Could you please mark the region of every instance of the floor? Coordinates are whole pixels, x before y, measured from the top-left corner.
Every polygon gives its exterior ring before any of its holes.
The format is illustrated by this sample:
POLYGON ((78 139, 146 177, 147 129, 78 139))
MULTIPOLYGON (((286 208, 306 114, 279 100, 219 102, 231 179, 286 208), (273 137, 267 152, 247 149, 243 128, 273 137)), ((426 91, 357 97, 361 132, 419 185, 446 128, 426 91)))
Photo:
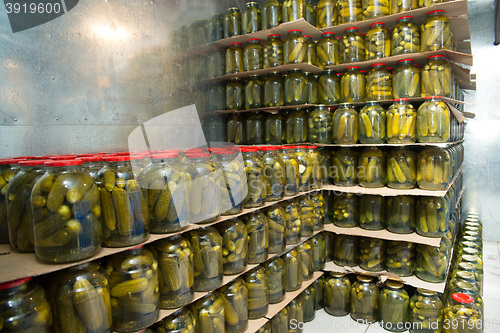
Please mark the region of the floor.
MULTIPOLYGON (((484 332, 489 333, 500 332, 500 242, 490 242, 484 241, 484 252, 483 257, 485 274, 484 278, 485 280, 483 297, 485 306, 485 319, 484 332)), ((356 333, 387 332, 377 323, 369 325, 359 324, 352 320, 349 315, 342 317, 334 317, 327 314, 324 310, 316 311, 316 316, 313 321, 305 324, 302 332, 307 333, 334 332, 339 330, 343 333, 356 333)))

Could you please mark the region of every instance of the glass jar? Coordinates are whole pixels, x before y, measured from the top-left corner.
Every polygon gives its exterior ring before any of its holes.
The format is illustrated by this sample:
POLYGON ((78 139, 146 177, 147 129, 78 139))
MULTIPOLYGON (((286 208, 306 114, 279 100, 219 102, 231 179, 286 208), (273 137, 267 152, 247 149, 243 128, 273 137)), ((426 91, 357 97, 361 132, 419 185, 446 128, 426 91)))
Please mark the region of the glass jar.
MULTIPOLYGON (((267 39, 263 46, 263 68, 270 68, 278 66, 283 65, 283 42, 279 34, 270 34, 267 39)), ((277 0, 272 0, 268 2, 277 2, 277 0)))
POLYGON ((359 207, 360 215, 359 226, 364 229, 369 230, 381 230, 385 228, 386 220, 386 201, 385 197, 376 195, 362 195, 359 199, 359 207))
POLYGON ((278 152, 283 160, 285 165, 285 171, 286 177, 284 189, 285 196, 293 196, 298 194, 299 188, 299 168, 297 155, 295 154, 294 149, 289 146, 280 146, 278 152))
POLYGON ((445 190, 453 175, 453 170, 451 166, 454 162, 450 155, 449 151, 443 148, 435 147, 428 147, 419 152, 417 159, 417 181, 419 188, 427 190, 445 190))
POLYGON ((468 295, 474 298, 475 305, 476 305, 482 313, 484 310, 484 302, 479 292, 479 288, 476 281, 474 281, 472 274, 463 272, 459 272, 460 276, 451 281, 449 285, 447 285, 447 292, 451 294, 445 296, 444 300, 446 305, 452 304, 452 295, 455 293, 463 293, 468 295))
POLYGON ((415 221, 415 199, 411 196, 407 196, 403 195, 401 196, 396 196, 387 198, 387 215, 386 228, 391 232, 399 234, 407 234, 412 233, 415 229, 416 222, 415 221))
POLYGON ((2 195, 0 195, 0 244, 9 244, 9 230, 7 218, 7 203, 5 195, 8 186, 10 182, 13 178, 20 170, 20 169, 17 163, 21 161, 17 159, 0 159, 0 188, 2 195))
POLYGON ((243 55, 244 70, 247 71, 255 70, 263 68, 263 47, 259 39, 251 38, 253 39, 249 39, 247 44, 244 48, 243 55))
POLYGON ((380 320, 382 323, 382 327, 387 330, 393 332, 403 332, 407 330, 406 327, 409 321, 410 303, 410 298, 402 283, 390 280, 386 280, 384 289, 380 292, 379 301, 380 320))
POLYGON ((436 55, 428 57, 428 61, 422 69, 421 92, 422 97, 431 96, 435 96, 452 97, 453 78, 449 64, 444 55, 436 55))
POLYGON ((244 144, 246 136, 246 129, 245 124, 246 120, 242 114, 234 114, 229 117, 227 124, 227 141, 232 143, 239 144, 244 144))
POLYGON ((268 279, 265 273, 265 269, 263 267, 259 267, 248 273, 246 273, 244 277, 248 291, 248 319, 257 319, 262 317, 267 314, 269 305, 268 294, 268 279))
POLYGON ((449 141, 450 137, 450 117, 453 117, 447 104, 443 102, 439 96, 431 96, 429 97, 425 97, 425 102, 417 109, 416 129, 418 142, 423 143, 443 143, 449 141))
POLYGON ((455 264, 456 267, 460 267, 461 262, 462 263, 466 263, 472 265, 474 268, 474 276, 480 287, 480 290, 485 290, 483 289, 484 283, 484 270, 482 261, 478 260, 478 257, 473 255, 463 254, 462 256, 458 258, 455 264))
POLYGON ((241 150, 245 166, 246 178, 247 176, 248 193, 243 203, 243 208, 253 208, 262 206, 266 197, 266 193, 264 175, 264 165, 257 153, 257 148, 249 147, 241 148, 241 150))
POLYGON ((242 33, 245 34, 252 33, 256 32, 260 30, 261 20, 261 12, 259 6, 257 2, 247 2, 245 6, 245 10, 243 11, 242 18, 242 33))
POLYGON ((212 227, 208 227, 194 230, 189 233, 189 239, 193 249, 194 259, 194 285, 195 291, 209 291, 218 288, 222 282, 223 267, 222 256, 222 238, 218 231, 212 227))
POLYGON ((344 228, 355 227, 359 225, 359 205, 358 196, 354 194, 350 193, 343 193, 335 196, 333 204, 333 223, 337 226, 344 228))
POLYGON ((416 228, 417 233, 426 237, 442 237, 448 229, 449 206, 446 200, 440 197, 418 197, 417 205, 416 228))
POLYGON ((341 91, 340 80, 337 76, 334 71, 330 70, 325 70, 318 80, 319 87, 318 94, 318 100, 320 104, 334 104, 338 103, 341 99, 341 91))
POLYGON ((282 19, 283 23, 289 22, 297 20, 301 18, 305 18, 305 14, 306 0, 285 0, 283 1, 282 10, 282 19))
POLYGON ((82 161, 78 159, 72 160, 58 160, 45 163, 46 171, 36 182, 31 193, 31 204, 33 228, 35 251, 38 258, 51 263, 60 263, 73 262, 89 258, 100 248, 102 240, 102 230, 98 216, 101 210, 100 198, 97 187, 91 177, 81 170, 82 161))
POLYGON ((288 333, 288 326, 289 322, 288 315, 288 311, 287 307, 285 307, 279 312, 274 316, 270 319, 271 325, 271 332, 274 333, 288 333))
MULTIPOLYGON (((211 85, 208 90, 206 94, 207 98, 206 104, 207 102, 206 110, 211 111, 224 110, 226 107, 226 85, 222 83, 218 83, 211 85)), ((148 165, 145 163, 144 167, 148 165)))
MULTIPOLYGON (((366 50, 365 48, 364 37, 359 33, 359 29, 356 27, 345 28, 344 34, 341 39, 340 43, 341 63, 348 63, 364 61, 366 60, 366 50)), ((348 70, 349 66, 345 69, 348 70)), ((358 69, 360 67, 355 67, 358 69)))
POLYGON ((197 301, 191 306, 192 311, 196 319, 195 320, 196 333, 225 333, 225 308, 223 299, 218 291, 213 291, 197 301))
POLYGON ((288 252, 284 255, 284 259, 286 271, 286 292, 290 292, 298 290, 301 287, 302 283, 301 261, 301 257, 299 254, 298 249, 295 248, 288 252))
POLYGON ((208 42, 215 42, 223 38, 224 38, 224 18, 223 14, 217 13, 213 15, 212 14, 210 21, 209 21, 207 26, 208 34, 208 42))
MULTIPOLYGON (((391 56, 410 53, 416 53, 420 52, 420 29, 414 22, 412 16, 403 16, 397 20, 397 23, 391 33, 391 43, 392 47, 391 56)), ((396 5, 399 11, 405 11, 417 8, 416 4, 417 0, 405 0, 400 2, 395 0, 392 0, 393 12, 396 5), (401 6, 397 3, 401 3, 401 6), (410 7, 410 9, 405 8, 410 7)))
POLYGON ((390 1, 382 0, 366 0, 364 1, 363 2, 363 16, 364 20, 372 19, 375 18, 383 16, 390 15, 391 13, 390 1))
MULTIPOLYGON (((0 312, 2 332, 52 332, 52 317, 51 308, 47 299, 46 291, 37 283, 30 281, 31 277, 25 278, 0 284, 0 312)), ((72 302, 70 307, 74 308, 72 302)))
POLYGON ((310 242, 311 242, 313 250, 313 263, 314 271, 319 271, 324 269, 326 260, 326 247, 325 236, 321 233, 319 233, 312 238, 310 242))
MULTIPOLYGON (((110 297, 110 286, 108 286, 108 279, 99 271, 100 266, 95 263, 90 262, 69 268, 56 274, 52 280, 49 287, 49 294, 54 321, 54 325, 56 332, 72 332, 76 330, 83 332, 89 331, 94 332, 108 332, 111 330, 112 318, 112 307, 110 297)), ((147 287, 151 285, 146 280, 147 287)), ((134 318, 132 316, 130 322, 132 323, 134 318)))
POLYGON ((324 293, 325 279, 325 275, 321 275, 319 278, 314 281, 312 285, 314 286, 316 292, 315 293, 315 307, 316 311, 320 310, 320 309, 324 308, 324 293))
POLYGON ((275 114, 270 114, 266 116, 264 125, 265 129, 265 143, 270 144, 277 145, 285 143, 285 119, 283 115, 279 113, 275 114))
POLYGON ((452 35, 451 24, 444 10, 434 10, 427 13, 427 17, 421 26, 421 52, 432 51, 443 49, 452 50, 452 35))
POLYGON ((285 230, 286 244, 289 245, 296 244, 300 241, 301 235, 301 225, 299 209, 297 203, 295 199, 292 199, 287 201, 281 202, 280 204, 285 211, 285 217, 286 221, 285 226, 285 230))
POLYGON ((231 215, 240 213, 242 210, 242 203, 247 189, 247 185, 242 157, 237 155, 233 150, 224 150, 212 151, 213 162, 217 169, 221 172, 223 181, 221 181, 221 215, 231 215))
POLYGON ((189 193, 189 221, 192 223, 207 223, 215 221, 220 214, 221 200, 222 196, 221 189, 223 181, 223 176, 221 170, 216 170, 209 153, 191 153, 186 155, 187 161, 185 167, 186 172, 189 174, 191 181, 190 188, 187 192, 189 193))
POLYGON ((338 21, 338 25, 346 23, 362 21, 364 19, 363 14, 363 7, 362 0, 347 0, 338 2, 338 15, 339 13, 338 21))
POLYGON ((190 303, 193 298, 194 293, 193 256, 193 250, 188 240, 180 235, 176 235, 170 238, 156 242, 151 249, 158 263, 159 271, 158 278, 159 282, 160 304, 161 308, 166 309, 172 309, 184 306, 190 303))
POLYGON ((315 303, 314 305, 315 299, 315 294, 316 292, 313 284, 312 284, 304 290, 301 294, 303 298, 303 316, 304 322, 309 322, 313 320, 314 320, 315 316, 315 303))
POLYGON ((256 332, 257 333, 272 333, 271 323, 269 321, 265 321, 267 322, 259 328, 256 332))
MULTIPOLYGON (((155 323, 159 313, 160 297, 158 281, 158 263, 149 250, 145 250, 140 246, 133 249, 123 252, 115 254, 108 259, 105 270, 109 277, 109 284, 111 299, 112 319, 112 324, 113 330, 125 332, 141 330, 155 323)), ((163 280, 167 279, 173 275, 163 275, 163 280)), ((192 291, 188 291, 189 295, 189 300, 192 296, 192 291)), ((78 284, 78 279, 74 287, 78 284)))
POLYGON ((306 55, 305 60, 304 62, 314 66, 317 66, 317 53, 316 42, 314 42, 311 36, 307 35, 304 36, 304 37, 306 41, 306 55))
MULTIPOLYGON (((401 13, 419 8, 419 1, 417 0, 391 0, 391 14, 396 14, 401 13)), ((420 47, 420 43, 418 43, 419 48, 420 47)), ((415 51, 418 52, 420 51, 415 51)))
POLYGON ((314 230, 313 211, 314 207, 314 203, 308 195, 304 195, 297 198, 297 203, 300 211, 301 229, 301 236, 304 237, 312 236, 314 230))
POLYGON ((306 281, 310 280, 313 276, 314 272, 314 268, 313 247, 309 240, 298 246, 298 252, 300 257, 301 267, 302 281, 306 281))
MULTIPOLYGON (((385 26, 383 22, 378 22, 370 24, 370 30, 366 34, 365 38, 364 38, 366 54, 366 59, 371 60, 383 58, 390 56, 391 48, 390 34, 385 26)), ((382 0, 365 0, 368 4, 368 10, 372 6, 369 2, 378 2, 382 3, 382 0)), ((387 7, 379 6, 380 7, 374 6, 374 8, 383 8, 389 10, 388 5, 387 7)), ((369 13, 369 10, 366 11, 369 13)))
POLYGON ((229 48, 226 49, 225 58, 225 74, 229 74, 238 73, 245 71, 244 56, 244 51, 241 43, 234 42, 229 44, 229 48))
POLYGON ((223 274, 228 275, 238 274, 244 271, 248 262, 248 235, 246 226, 239 218, 233 218, 233 219, 217 224, 217 229, 222 237, 222 252, 223 274))
POLYGON ((351 283, 349 279, 345 274, 333 272, 330 272, 325 281, 324 297, 325 307, 325 311, 329 314, 333 316, 340 317, 349 314, 351 306, 351 283))
POLYGON ((420 73, 420 69, 414 65, 414 59, 404 59, 398 61, 398 65, 393 72, 393 78, 392 82, 393 90, 393 97, 397 99, 398 98, 405 98, 420 97, 421 93, 420 73))
POLYGON ((286 105, 299 105, 306 104, 308 100, 307 87, 307 79, 301 69, 292 69, 284 79, 284 89, 285 101, 286 105))
POLYGON ((316 6, 316 27, 319 29, 335 26, 338 24, 338 2, 331 0, 319 0, 316 6))
POLYGON ((284 86, 284 82, 279 72, 272 72, 266 80, 264 84, 264 106, 268 107, 281 106, 285 105, 284 86))
POLYGON ((352 318, 356 321, 361 321, 365 323, 372 323, 378 320, 379 314, 379 290, 374 281, 373 277, 369 276, 357 275, 357 281, 353 283, 351 290, 351 309, 350 313, 352 318))
POLYGON ((372 65, 370 71, 366 77, 366 100, 371 101, 375 101, 388 100, 392 99, 392 75, 387 69, 385 63, 377 63, 372 65))
MULTIPOLYGON (((245 107, 245 83, 241 79, 237 78, 232 78, 226 87, 226 106, 228 110, 243 110, 245 107)), ((232 138, 229 135, 228 138, 232 138)), ((235 142, 237 137, 235 136, 235 142)), ((240 143, 241 144, 244 142, 240 143)))
POLYGON ((224 17, 223 26, 224 38, 227 38, 240 35, 242 34, 242 18, 238 7, 230 7, 224 17))
POLYGON ((409 321, 417 325, 415 329, 409 330, 413 333, 421 332, 426 333, 440 332, 442 330, 443 322, 443 303, 437 292, 420 288, 418 288, 415 294, 411 297, 410 306, 409 321))
POLYGON ((420 279, 429 282, 436 283, 445 282, 450 260, 450 244, 448 239, 443 238, 441 241, 439 246, 435 247, 421 244, 417 244, 415 262, 415 275, 420 279))
POLYGON ((244 332, 248 326, 248 289, 243 278, 239 277, 227 285, 223 286, 220 290, 220 294, 224 302, 225 331, 229 333, 233 333, 244 332))
POLYGON ((385 267, 387 271, 401 277, 412 276, 414 271, 414 266, 415 250, 416 244, 414 243, 395 241, 387 241, 386 260, 385 267))
POLYGON ((376 144, 383 143, 387 140, 386 133, 386 113, 385 109, 376 102, 367 102, 364 107, 360 110, 359 115, 359 139, 361 143, 376 144))
MULTIPOLYGON (((251 76, 247 82, 245 88, 245 109, 247 110, 264 107, 264 86, 259 76, 251 76)), ((247 135, 253 132, 247 128, 247 135)), ((254 115, 253 112, 247 120, 248 125, 248 120, 254 115)), ((261 118, 262 118, 262 114, 256 114, 261 118)), ((263 143, 263 141, 259 141, 258 143, 263 143)), ((249 139, 247 136, 247 140, 249 139)))
POLYGON ((334 255, 333 260, 336 265, 341 266, 346 266, 353 267, 358 265, 359 242, 359 238, 355 236, 347 235, 336 235, 334 242, 334 255))
POLYGON ((324 226, 325 208, 324 210, 325 205, 325 201, 323 195, 319 192, 317 192, 310 195, 311 199, 313 202, 313 230, 314 232, 323 230, 324 226))
POLYGON ((267 0, 262 8, 261 19, 261 30, 265 30, 276 27, 282 23, 282 4, 277 0, 267 0))
MULTIPOLYGON (((305 38, 302 34, 302 30, 290 30, 286 39, 285 39, 283 48, 284 64, 300 63, 305 62, 307 53, 307 42, 305 38)), ((288 0, 284 2, 283 10, 285 11, 286 6, 286 2, 291 1, 293 2, 295 0, 288 0)), ((299 0, 304 1, 306 0, 299 0)))
POLYGON ((248 214, 243 217, 246 227, 248 235, 248 264, 259 264, 267 260, 268 256, 268 231, 267 218, 261 211, 257 210, 248 214))
POLYGON ((293 146, 297 160, 299 171, 299 191, 307 191, 312 188, 313 176, 312 178, 313 172, 313 160, 311 156, 308 152, 309 146, 293 146))
MULTIPOLYGON (((147 201, 143 196, 143 192, 134 177, 130 161, 138 157, 126 156, 110 156, 103 158, 104 166, 96 175, 95 180, 97 187, 94 191, 96 197, 99 190, 100 196, 103 221, 103 246, 112 247, 119 247, 135 245, 141 243, 147 239, 149 234, 147 229, 148 221, 147 201)), ((166 218, 171 198, 171 193, 168 187, 163 183, 164 187, 160 191, 156 203, 161 202, 150 214, 156 221, 160 221, 166 218)), ((149 179, 155 175, 153 174, 149 179)))
POLYGON ((272 304, 279 303, 284 299, 286 291, 286 275, 285 264, 283 260, 279 256, 265 263, 264 266, 268 281, 268 293, 269 303, 272 304))
POLYGON ((386 245, 384 240, 374 238, 360 237, 359 242, 359 267, 367 271, 375 271, 373 272, 382 271, 385 267, 385 253, 386 245))
POLYGON ((454 293, 452 296, 452 303, 445 307, 443 312, 444 314, 445 332, 450 333, 458 333, 464 331, 460 328, 465 328, 466 332, 477 333, 483 332, 482 314, 480 310, 474 302, 474 298, 469 295, 461 293, 454 293), (456 326, 448 325, 450 323, 456 324, 456 326))
POLYGON ((316 26, 316 9, 315 5, 310 1, 312 0, 306 0, 305 14, 304 12, 304 14, 306 22, 313 26, 316 26))
MULTIPOLYGON (((45 206, 45 198, 40 196, 36 197, 34 203, 30 197, 33 187, 36 182, 45 172, 44 164, 48 160, 29 160, 25 161, 21 160, 19 163, 19 170, 15 176, 10 180, 9 185, 3 193, 5 194, 6 213, 6 221, 8 225, 8 236, 11 246, 15 249, 22 252, 34 252, 32 216, 31 206, 45 206)), ((95 187, 93 191, 98 191, 95 187)))
POLYGON ((363 150, 360 156, 358 166, 358 171, 359 182, 361 186, 369 188, 374 188, 383 187, 386 183, 387 179, 386 174, 387 165, 386 167, 386 157, 383 151, 382 152, 379 148, 371 147, 363 150))
MULTIPOLYGON (((331 174, 333 159, 331 152, 327 147, 318 147, 318 151, 320 155, 320 164, 321 162, 320 168, 322 177, 320 180, 321 186, 326 185, 333 185, 331 174)), ((326 204, 327 199, 326 196, 329 195, 329 192, 323 191, 323 194, 325 202, 325 224, 329 223, 329 217, 327 213, 328 212, 328 208, 326 204)), ((330 112, 332 112, 334 108, 330 108, 330 112)))
POLYGON ((410 189, 414 187, 417 181, 416 153, 404 147, 399 147, 391 150, 389 154, 387 165, 387 184, 390 188, 403 189, 410 189))
POLYGON ((358 66, 350 66, 346 68, 346 73, 342 76, 341 80, 341 84, 340 91, 341 101, 347 103, 364 102, 366 97, 366 80, 364 74, 361 73, 358 66))
POLYGON ((331 172, 335 185, 340 186, 352 186, 356 185, 358 181, 357 174, 357 165, 359 154, 354 150, 350 148, 340 148, 339 150, 335 151, 333 157, 332 172, 331 172))
POLYGON ((307 104, 318 104, 318 83, 319 77, 318 75, 314 75, 310 72, 306 72, 305 75, 307 80, 307 84, 306 88, 307 92, 307 104))
MULTIPOLYGON (((318 67, 323 68, 327 66, 331 66, 340 64, 341 60, 340 53, 340 47, 338 39, 335 37, 335 33, 331 32, 323 32, 321 38, 317 44, 318 63, 318 67)), ((332 0, 326 0, 330 2, 332 0)), ((337 6, 335 3, 335 8, 337 6)))
POLYGON ((308 121, 309 122, 308 137, 308 142, 321 143, 328 144, 333 142, 332 129, 332 124, 333 120, 331 111, 327 109, 325 105, 319 105, 310 113, 308 121))
MULTIPOLYGON (((252 112, 246 119, 246 143, 250 145, 263 144, 264 142, 264 117, 262 113, 258 112, 252 112)), ((253 81, 256 83, 255 90, 259 90, 259 88, 262 93, 262 85, 259 87, 256 86, 261 83, 259 79, 259 82, 253 81)), ((245 95, 247 96, 250 94, 248 93, 245 95)), ((246 97, 246 104, 248 100, 246 97)))
POLYGON ((214 79, 221 76, 225 75, 225 53, 224 49, 219 47, 212 49, 208 55, 207 60, 207 75, 206 73, 208 79, 214 79))
POLYGON ((389 108, 387 112, 387 131, 388 143, 394 144, 397 143, 414 143, 416 140, 416 112, 412 104, 410 104, 408 98, 398 98, 393 100, 393 104, 389 108))
POLYGON ((265 210, 264 213, 266 214, 268 227, 268 249, 269 253, 278 253, 284 251, 286 246, 285 229, 286 222, 285 216, 285 212, 282 207, 276 204, 265 210))
POLYGON ((287 306, 289 324, 288 333, 299 333, 303 332, 303 327, 302 323, 304 322, 303 301, 302 294, 300 294, 292 300, 287 306))
POLYGON ((266 201, 275 201, 283 199, 284 195, 285 177, 285 165, 282 159, 276 150, 277 148, 273 146, 265 146, 263 147, 259 147, 260 155, 262 161, 264 165, 264 176, 266 191, 266 201))

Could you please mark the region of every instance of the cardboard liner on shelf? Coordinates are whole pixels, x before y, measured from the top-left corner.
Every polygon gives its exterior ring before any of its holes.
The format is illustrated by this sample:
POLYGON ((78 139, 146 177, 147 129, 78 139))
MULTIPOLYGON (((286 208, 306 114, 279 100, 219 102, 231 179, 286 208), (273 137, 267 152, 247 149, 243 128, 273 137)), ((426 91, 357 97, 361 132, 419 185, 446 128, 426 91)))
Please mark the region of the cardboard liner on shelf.
POLYGON ((354 148, 359 147, 405 147, 420 146, 424 147, 429 146, 446 148, 463 142, 463 139, 458 141, 454 141, 445 143, 415 143, 393 144, 386 143, 378 144, 365 144, 361 143, 351 144, 332 144, 312 143, 317 146, 328 147, 350 147, 354 148))
POLYGON ((322 69, 316 66, 306 63, 298 63, 296 64, 286 64, 270 68, 247 71, 242 72, 238 73, 228 74, 219 77, 215 79, 216 81, 227 80, 237 77, 240 78, 247 78, 254 75, 264 76, 273 72, 287 73, 291 70, 295 69, 299 69, 305 72, 309 72, 315 74, 320 74, 324 71, 322 69))

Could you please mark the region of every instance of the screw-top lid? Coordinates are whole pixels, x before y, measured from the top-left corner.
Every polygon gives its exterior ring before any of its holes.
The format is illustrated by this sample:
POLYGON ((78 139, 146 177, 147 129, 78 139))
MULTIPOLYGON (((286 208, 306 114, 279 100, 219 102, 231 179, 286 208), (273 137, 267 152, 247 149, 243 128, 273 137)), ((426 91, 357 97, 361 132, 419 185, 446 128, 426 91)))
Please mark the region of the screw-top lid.
POLYGON ((355 27, 350 27, 345 29, 344 30, 344 31, 353 30, 359 30, 359 28, 355 27))
POLYGON ((474 279, 474 275, 472 273, 465 271, 457 271, 457 276, 463 279, 468 280, 474 279))
POLYGON ((385 283, 386 286, 392 289, 399 289, 403 288, 404 284, 400 282, 394 280, 390 280, 388 279, 385 283))
POLYGON ((397 21, 399 21, 403 19, 409 19, 407 18, 413 19, 413 17, 411 16, 402 16, 404 17, 400 17, 397 21))
POLYGON ((252 38, 247 40, 249 41, 247 42, 255 41, 260 42, 260 39, 256 38, 252 38))
POLYGON ((102 161, 102 156, 96 155, 92 156, 84 157, 79 157, 80 161, 81 159, 83 163, 94 162, 102 161))
POLYGON ((447 58, 443 55, 433 55, 431 56, 430 56, 426 59, 430 60, 428 59, 439 58, 447 58))
POLYGON ((114 155, 116 156, 110 156, 104 157, 101 159, 105 162, 115 162, 128 161, 140 159, 144 156, 142 155, 136 155, 122 156, 118 156, 114 155))
POLYGON ((295 145, 294 148, 299 149, 308 149, 312 146, 306 145, 295 145))
POLYGON ((442 96, 428 96, 424 97, 425 100, 432 99, 442 99, 442 96))
POLYGON ((384 63, 374 63, 376 64, 372 64, 371 67, 378 66, 386 66, 386 64, 384 63))
POLYGON ((53 167, 72 166, 80 165, 82 164, 82 160, 80 159, 74 159, 70 160, 57 160, 47 161, 45 164, 45 166, 49 167, 53 167))
POLYGON ((373 277, 372 276, 362 275, 357 275, 357 280, 361 282, 371 282, 373 281, 373 277))
POLYGON ((427 13, 428 17, 430 14, 436 13, 440 13, 444 14, 446 12, 443 10, 434 10, 427 13))
POLYGON ((403 60, 399 60, 398 63, 409 61, 414 62, 414 59, 401 59, 403 60))
POLYGON ((304 35, 305 38, 313 39, 312 38, 310 35, 304 35))
POLYGON ((291 29, 293 30, 289 30, 288 33, 297 32, 303 33, 302 32, 302 30, 298 29, 291 29))
POLYGON ((20 279, 3 283, 0 284, 0 290, 2 290, 16 287, 28 282, 29 281, 30 281, 32 277, 26 277, 21 279, 20 279))
POLYGON ((476 263, 476 259, 475 257, 471 255, 465 254, 464 256, 463 254, 461 258, 467 262, 471 262, 476 263))
POLYGON ((277 149, 279 149, 275 146, 262 146, 257 149, 260 151, 273 151, 277 149))
POLYGON ((328 272, 331 274, 329 275, 336 278, 340 278, 345 276, 345 274, 344 273, 336 272, 328 272))
POLYGON ((268 39, 270 37, 277 37, 281 38, 281 35, 279 34, 272 34, 268 35, 268 39))
POLYGON ((217 149, 219 150, 214 150, 213 149, 212 154, 217 155, 231 155, 235 153, 234 150, 228 149, 217 149))
POLYGON ((409 98, 395 98, 397 99, 393 99, 393 102, 408 101, 409 101, 409 98))
POLYGON ((474 301, 473 297, 469 295, 462 293, 454 293, 452 296, 453 300, 454 300, 457 302, 465 304, 472 304, 474 301))
POLYGON ((0 159, 0 165, 13 164, 17 164, 21 161, 23 160, 11 158, 7 158, 5 159, 0 159))
POLYGON ((333 32, 324 32, 320 35, 323 36, 328 36, 332 35, 330 36, 335 36, 335 33, 333 32))
POLYGON ((242 152, 256 152, 259 150, 255 147, 241 147, 240 150, 242 152))
POLYGON ((155 160, 158 159, 167 159, 176 158, 180 155, 177 153, 157 153, 159 154, 155 154, 151 155, 151 159, 155 160))
POLYGON ((75 155, 53 155, 55 156, 51 156, 50 159, 55 160, 65 160, 77 158, 75 155))
POLYGON ((91 157, 96 155, 97 154, 87 153, 85 154, 78 154, 77 156, 78 158, 83 157, 91 157))
POLYGON ((382 22, 375 22, 369 25, 371 27, 375 25, 384 25, 384 23, 382 22))
POLYGON ((456 281, 456 286, 461 289, 467 291, 475 291, 476 289, 474 285, 468 282, 464 281, 458 281, 457 283, 456 281))
POLYGON ((347 69, 345 70, 354 69, 358 69, 361 67, 357 66, 349 66, 345 68, 347 69))
POLYGON ((189 158, 197 158, 210 157, 210 154, 208 153, 202 152, 198 153, 194 152, 196 153, 186 153, 186 157, 189 158))
POLYGON ((238 42, 233 42, 228 45, 236 45, 241 46, 242 44, 238 42))
POLYGON ((462 262, 458 264, 458 267, 463 270, 474 270, 474 266, 473 265, 466 262, 462 262))
POLYGON ((43 165, 47 162, 52 161, 50 160, 23 160, 18 163, 20 167, 21 166, 38 166, 43 165))
POLYGON ((204 152, 203 149, 199 148, 188 148, 190 149, 186 149, 185 148, 184 153, 197 153, 204 152))
POLYGON ((35 156, 20 156, 16 157, 13 157, 13 159, 21 160, 30 159, 34 159, 37 157, 35 156))
POLYGON ((437 292, 436 291, 428 290, 429 289, 418 288, 417 290, 419 294, 426 296, 431 296, 436 295, 437 292))

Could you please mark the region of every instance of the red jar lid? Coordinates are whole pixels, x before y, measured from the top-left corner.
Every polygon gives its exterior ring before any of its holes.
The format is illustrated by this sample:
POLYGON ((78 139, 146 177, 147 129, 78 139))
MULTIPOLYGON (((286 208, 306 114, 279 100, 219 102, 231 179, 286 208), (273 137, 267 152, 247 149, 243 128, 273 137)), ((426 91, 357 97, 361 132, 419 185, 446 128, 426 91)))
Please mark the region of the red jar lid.
POLYGON ((186 149, 185 148, 184 153, 200 153, 204 152, 203 149, 199 148, 188 148, 190 149, 186 149))
POLYGON ((433 13, 445 13, 445 11, 443 10, 434 10, 427 13, 427 15, 429 15, 433 13))
POLYGON ((445 56, 443 55, 432 55, 434 56, 430 56, 426 59, 441 58, 445 58, 445 56))
POLYGON ((228 45, 237 45, 241 46, 242 44, 237 42, 233 42, 228 45))
POLYGON ((217 155, 231 155, 235 153, 233 150, 229 149, 217 149, 219 150, 214 150, 212 153, 212 154, 217 155))
POLYGON ((210 154, 208 153, 203 152, 199 153, 193 152, 195 153, 187 153, 186 156, 188 158, 197 158, 210 157, 210 154))
POLYGON ((260 39, 254 38, 250 38, 252 39, 248 39, 248 42, 252 41, 256 41, 260 42, 260 39))
POLYGON ((442 96, 428 96, 424 97, 424 100, 431 99, 442 99, 442 96))
POLYGON ((398 63, 407 61, 411 61, 414 62, 414 59, 401 59, 403 60, 399 60, 398 63))
POLYGON ((11 158, 7 158, 5 159, 0 159, 0 165, 13 164, 18 164, 21 160, 22 162, 22 160, 11 158))
POLYGON ((453 299, 458 302, 466 304, 470 304, 474 302, 474 301, 473 297, 467 294, 461 293, 454 293, 452 296, 453 299))
POLYGON ((89 153, 90 154, 78 154, 77 156, 78 158, 83 157, 91 157, 96 155, 97 154, 93 154, 89 153))
POLYGON ((159 154, 155 154, 151 155, 151 159, 167 159, 176 158, 180 155, 177 153, 157 153, 159 154))
POLYGON ((34 159, 37 157, 33 156, 20 156, 16 157, 13 157, 13 159, 23 160, 30 159, 34 159))
POLYGON ((240 150, 242 152, 256 152, 259 150, 255 147, 241 147, 240 150))
POLYGON ((280 37, 281 39, 281 35, 277 34, 272 34, 268 35, 268 39, 270 37, 280 37))
POLYGON ((407 18, 409 18, 413 19, 413 17, 411 16, 402 16, 404 17, 400 17, 397 21, 407 18))
POLYGON ((36 156, 35 159, 49 159, 52 157, 49 155, 46 155, 42 156, 36 156))
POLYGON ((55 160, 49 161, 45 163, 45 166, 50 167, 54 167, 71 166, 80 165, 82 164, 82 160, 80 159, 72 159, 68 160, 55 160))
POLYGON ((49 162, 52 160, 23 160, 18 163, 20 167, 21 166, 36 166, 43 165, 47 162, 49 162))
POLYGON ((263 147, 259 147, 258 150, 263 151, 273 151, 277 149, 279 149, 275 146, 261 146, 263 147))
POLYGON ((325 32, 321 34, 322 36, 325 35, 335 35, 335 33, 333 32, 325 32))
POLYGON ((384 23, 382 22, 375 22, 369 25, 371 27, 375 25, 384 25, 384 23))
POLYGON ((306 145, 297 145, 292 147, 295 147, 293 148, 300 149, 308 149, 312 146, 306 145))
POLYGON ((345 68, 347 69, 345 70, 350 69, 358 69, 361 67, 357 66, 349 66, 345 68))
POLYGON ((355 27, 351 27, 347 28, 343 31, 351 30, 352 29, 359 30, 359 28, 355 27))
POLYGON ((371 65, 372 67, 375 66, 386 66, 386 64, 384 63, 376 63, 371 65))
POLYGON ((140 156, 135 155, 125 156, 119 156, 115 155, 113 156, 107 156, 102 158, 103 161, 106 162, 115 162, 128 161, 140 159, 142 155, 140 156))
POLYGON ((291 29, 293 30, 289 30, 288 33, 294 32, 298 32, 302 33, 302 30, 298 29, 291 29))
POLYGON ((66 160, 78 158, 74 155, 53 155, 55 156, 51 156, 50 159, 55 160, 66 160))
POLYGON ((318 147, 314 145, 310 146, 308 146, 308 149, 317 149, 318 147))
POLYGON ((311 39, 313 38, 309 35, 304 35, 305 38, 311 38, 311 39))
POLYGON ((25 278, 24 278, 0 284, 0 290, 8 289, 11 288, 19 286, 31 280, 31 277, 27 277, 25 278))
POLYGON ((394 101, 392 102, 403 101, 409 101, 409 98, 397 98, 392 100, 394 101))
POLYGON ((81 159, 83 163, 94 162, 102 161, 102 156, 96 155, 92 156, 86 157, 79 157, 80 161, 81 159))

